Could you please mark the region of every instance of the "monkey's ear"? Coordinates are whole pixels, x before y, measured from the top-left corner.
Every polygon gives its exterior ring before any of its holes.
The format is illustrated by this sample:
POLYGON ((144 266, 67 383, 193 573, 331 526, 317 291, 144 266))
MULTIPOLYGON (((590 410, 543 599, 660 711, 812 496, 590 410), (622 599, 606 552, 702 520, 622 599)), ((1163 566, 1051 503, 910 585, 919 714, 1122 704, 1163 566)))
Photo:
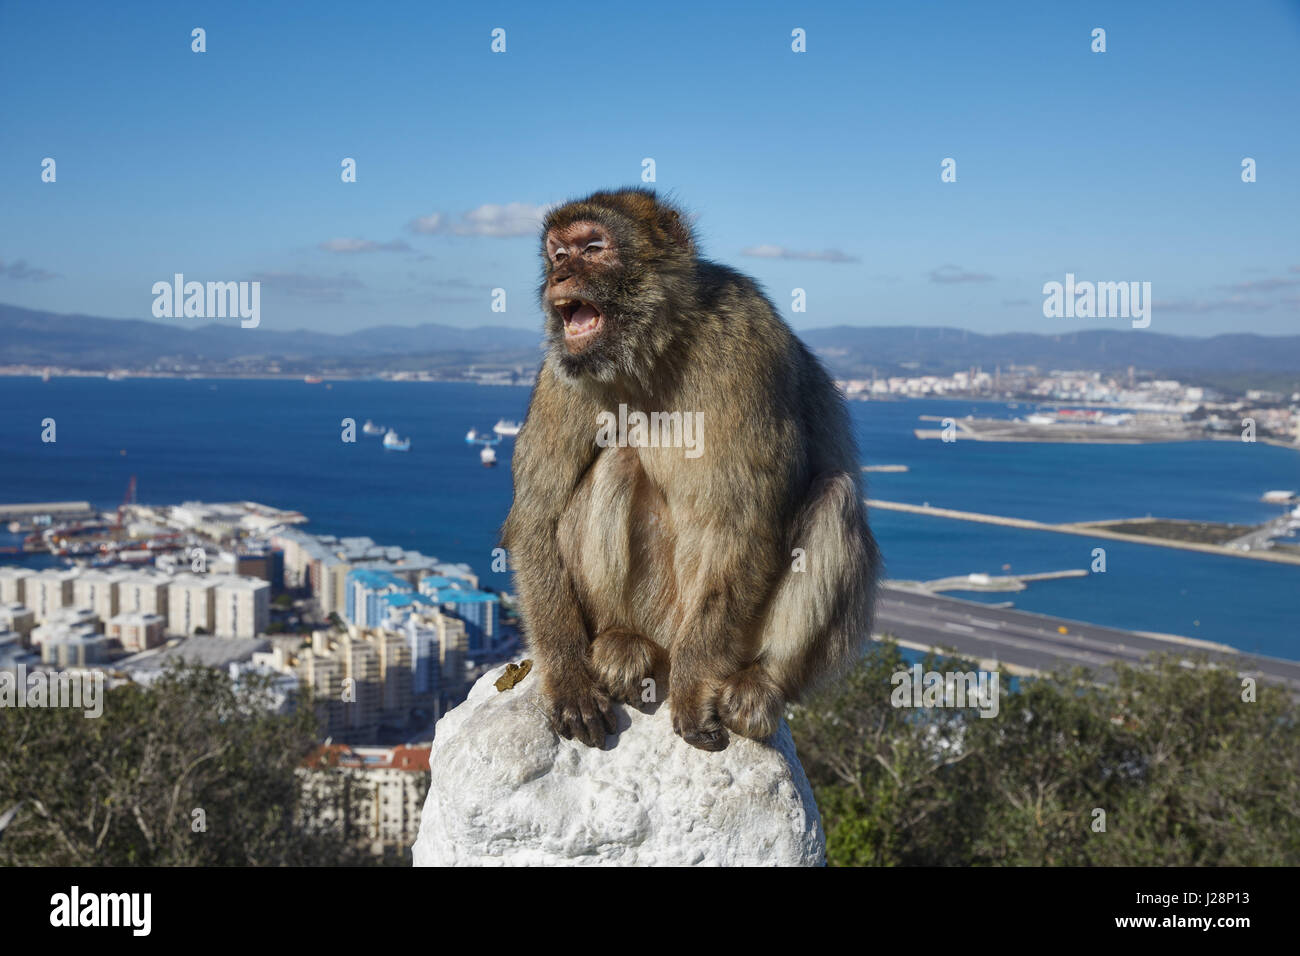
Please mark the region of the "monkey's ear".
POLYGON ((670 242, 686 251, 694 253, 695 249, 693 235, 690 227, 681 215, 678 210, 669 208, 663 218, 663 227, 670 242))

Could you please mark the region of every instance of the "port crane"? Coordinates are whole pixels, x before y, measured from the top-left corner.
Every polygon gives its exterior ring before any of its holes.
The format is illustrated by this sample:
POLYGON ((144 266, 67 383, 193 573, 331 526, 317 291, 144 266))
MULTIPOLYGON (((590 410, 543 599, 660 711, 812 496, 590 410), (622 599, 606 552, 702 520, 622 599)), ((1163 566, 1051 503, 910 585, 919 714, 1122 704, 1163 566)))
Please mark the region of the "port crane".
POLYGON ((116 516, 115 529, 121 530, 124 510, 129 505, 133 505, 137 503, 136 493, 137 481, 136 475, 132 474, 122 501, 117 510, 116 516))

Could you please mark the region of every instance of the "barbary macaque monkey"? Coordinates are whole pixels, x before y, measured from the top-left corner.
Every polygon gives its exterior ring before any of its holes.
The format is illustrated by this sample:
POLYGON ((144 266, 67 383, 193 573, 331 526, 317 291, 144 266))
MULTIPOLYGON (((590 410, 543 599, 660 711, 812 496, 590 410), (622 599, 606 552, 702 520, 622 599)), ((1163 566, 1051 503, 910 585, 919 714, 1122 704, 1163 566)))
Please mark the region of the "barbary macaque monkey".
POLYGON ((865 515, 857 456, 844 403, 831 379, 750 278, 699 256, 692 230, 682 213, 647 189, 600 192, 552 210, 544 221, 542 302, 548 346, 513 457, 514 501, 502 533, 514 569, 525 631, 557 733, 597 747, 617 729, 611 700, 640 705, 646 688, 665 688, 674 730, 693 746, 710 751, 725 748, 729 731, 758 740, 777 731, 786 702, 855 662, 871 630, 879 556, 865 515), (695 423, 695 451, 640 428, 622 426, 649 419, 672 431, 682 419, 695 423), (620 433, 611 441, 609 422, 617 417, 620 433))

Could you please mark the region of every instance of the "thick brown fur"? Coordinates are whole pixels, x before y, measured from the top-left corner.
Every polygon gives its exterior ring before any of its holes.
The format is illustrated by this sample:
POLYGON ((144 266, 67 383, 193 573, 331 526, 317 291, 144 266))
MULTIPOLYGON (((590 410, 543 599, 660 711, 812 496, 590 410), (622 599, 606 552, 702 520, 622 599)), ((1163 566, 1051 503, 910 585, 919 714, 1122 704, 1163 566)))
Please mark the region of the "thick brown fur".
POLYGON ((749 277, 701 258, 684 214, 646 189, 594 193, 552 211, 544 224, 542 304, 549 346, 513 456, 515 499, 502 534, 513 567, 531 654, 537 662, 557 732, 598 747, 615 727, 611 700, 637 704, 662 696, 664 674, 674 727, 691 745, 714 751, 727 744, 727 730, 759 739, 777 730, 785 703, 855 662, 870 634, 879 557, 865 514, 858 461, 843 400, 830 378, 749 277), (617 412, 621 403, 632 411, 698 413, 702 454, 691 458, 682 447, 600 447, 597 416, 617 412), (563 304, 576 298, 593 304, 603 316, 599 332, 580 350, 566 343, 563 304), (603 242, 582 248, 593 234, 603 242))

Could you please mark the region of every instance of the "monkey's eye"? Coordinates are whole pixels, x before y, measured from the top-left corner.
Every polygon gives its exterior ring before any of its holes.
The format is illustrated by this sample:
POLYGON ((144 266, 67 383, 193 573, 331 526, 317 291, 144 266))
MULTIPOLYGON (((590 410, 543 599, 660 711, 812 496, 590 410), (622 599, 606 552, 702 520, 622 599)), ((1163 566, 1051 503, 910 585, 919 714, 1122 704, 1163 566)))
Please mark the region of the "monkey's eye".
POLYGON ((558 250, 553 253, 552 257, 554 262, 557 263, 564 261, 568 257, 568 253, 563 250, 558 250))
POLYGON ((584 246, 584 252, 589 252, 593 250, 603 250, 606 246, 605 240, 593 240, 584 246))

